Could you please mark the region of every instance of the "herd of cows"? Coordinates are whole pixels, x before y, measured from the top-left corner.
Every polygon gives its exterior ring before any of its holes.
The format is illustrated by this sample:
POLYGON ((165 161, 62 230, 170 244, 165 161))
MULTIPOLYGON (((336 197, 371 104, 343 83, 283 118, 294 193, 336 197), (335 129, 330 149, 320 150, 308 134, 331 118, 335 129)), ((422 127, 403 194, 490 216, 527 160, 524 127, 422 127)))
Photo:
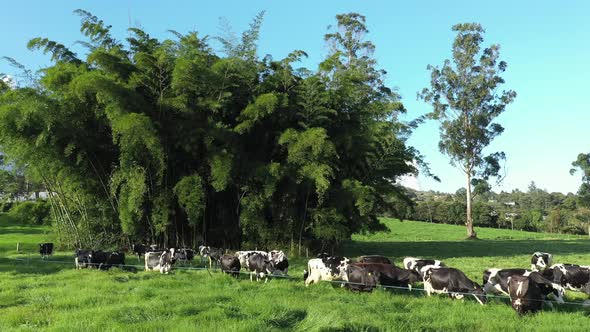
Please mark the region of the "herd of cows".
MULTIPOLYGON (((590 266, 571 264, 552 264, 552 255, 548 253, 536 252, 531 256, 531 270, 522 268, 502 269, 492 268, 483 272, 482 286, 469 278, 459 269, 449 267, 439 260, 408 257, 403 260, 403 267, 398 267, 387 257, 379 255, 360 256, 356 262, 341 256, 335 256, 323 253, 308 261, 304 276, 305 286, 322 281, 340 281, 343 287, 356 291, 371 291, 378 286, 411 288, 418 283, 422 283, 427 294, 447 294, 452 298, 461 298, 472 295, 481 305, 485 304, 490 295, 504 295, 510 297, 512 308, 520 314, 539 311, 544 303, 551 307, 556 303, 564 303, 565 289, 590 294, 590 266)), ((289 264, 287 257, 283 251, 239 251, 232 254, 224 253, 224 249, 200 246, 197 253, 202 260, 207 259, 210 267, 214 263, 220 267, 221 271, 238 277, 242 268, 250 273, 250 280, 268 280, 268 276, 278 274, 287 276, 289 264)), ((146 271, 158 271, 168 274, 176 262, 189 262, 195 257, 195 251, 187 248, 175 249, 161 249, 154 245, 149 246, 139 244, 132 247, 139 260, 143 257, 146 271)), ((103 270, 115 267, 126 268, 124 253, 78 249, 75 253, 75 265, 77 269, 94 267, 103 270)), ((40 244, 40 253, 44 259, 53 253, 53 243, 40 244)))

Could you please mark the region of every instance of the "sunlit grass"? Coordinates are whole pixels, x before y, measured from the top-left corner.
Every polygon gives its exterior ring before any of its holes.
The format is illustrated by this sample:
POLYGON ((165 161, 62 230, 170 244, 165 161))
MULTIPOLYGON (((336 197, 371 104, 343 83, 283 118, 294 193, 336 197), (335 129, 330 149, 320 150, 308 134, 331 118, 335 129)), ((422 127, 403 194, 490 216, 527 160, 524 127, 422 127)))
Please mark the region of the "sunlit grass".
MULTIPOLYGON (((291 274, 297 279, 291 280, 275 279, 266 284, 250 282, 244 274, 239 280, 214 272, 177 270, 171 275, 141 272, 81 270, 73 269, 73 255, 68 252, 58 252, 52 261, 68 261, 68 264, 40 263, 37 252, 37 243, 53 239, 47 227, 18 226, 1 216, 0 224, 0 331, 282 331, 287 330, 310 331, 502 331, 587 330, 590 325, 589 311, 579 306, 563 305, 532 316, 519 317, 504 300, 495 300, 483 307, 471 300, 453 301, 443 296, 427 298, 419 292, 377 290, 370 294, 355 294, 328 283, 305 287, 301 278, 306 259, 292 259, 291 274), (32 252, 31 261, 14 261, 29 255, 15 253, 17 241, 25 251, 32 252)), ((580 237, 501 230, 478 229, 481 241, 463 241, 465 227, 385 220, 391 231, 368 235, 356 235, 352 241, 343 245, 343 252, 353 258, 362 254, 385 254, 399 264, 404 256, 435 257, 463 270, 480 283, 482 270, 489 267, 529 267, 530 253, 538 249, 554 253, 556 261, 590 264, 590 241, 580 237)), ((568 301, 580 301, 586 297, 568 292, 568 301)), ((137 264, 137 259, 130 257, 128 263, 137 264)))

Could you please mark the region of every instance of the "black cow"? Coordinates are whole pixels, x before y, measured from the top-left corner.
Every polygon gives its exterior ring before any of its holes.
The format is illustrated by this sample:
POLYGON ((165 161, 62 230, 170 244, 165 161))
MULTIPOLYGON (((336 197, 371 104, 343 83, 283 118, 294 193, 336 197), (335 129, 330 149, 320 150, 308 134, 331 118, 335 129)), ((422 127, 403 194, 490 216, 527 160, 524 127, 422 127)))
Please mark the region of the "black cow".
POLYGON ((539 252, 535 252, 532 256, 531 261, 531 269, 534 271, 543 271, 549 267, 551 266, 552 260, 552 255, 548 253, 539 252))
POLYGON ((439 293, 448 294, 452 298, 463 298, 465 294, 473 295, 479 303, 483 305, 487 301, 484 290, 475 282, 471 280, 461 271, 455 268, 439 267, 422 268, 424 280, 424 287, 429 296, 433 293, 439 293))
POLYGON ((425 259, 410 257, 406 257, 403 261, 403 265, 405 269, 413 270, 421 274, 421 269, 427 266, 441 267, 445 267, 445 265, 442 261, 438 260, 430 259, 425 259))
POLYGON ((412 285, 423 280, 420 274, 413 270, 403 269, 390 264, 376 263, 358 263, 351 263, 351 265, 363 267, 369 272, 374 273, 378 276, 379 284, 384 286, 407 287, 411 289, 412 285))
POLYGON ((116 266, 122 268, 125 263, 125 257, 124 253, 120 252, 106 252, 99 250, 92 252, 91 260, 91 264, 99 269, 104 270, 109 270, 112 266, 116 266))
POLYGON ((520 314, 531 312, 535 312, 541 309, 545 296, 544 294, 548 293, 550 288, 551 290, 553 285, 544 278, 537 278, 538 272, 534 272, 528 276, 524 276, 517 275, 509 278, 508 283, 508 288, 512 306, 514 310, 520 314))
POLYGON ((52 243, 41 243, 43 244, 39 244, 40 248, 40 251, 39 251, 42 258, 43 259, 45 259, 52 255, 53 253, 54 244, 52 243))
POLYGON ((138 261, 144 256, 146 252, 150 251, 150 247, 146 245, 142 244, 133 244, 132 246, 132 250, 135 255, 137 255, 138 259, 138 261))
POLYGON ((538 272, 519 268, 507 269, 499 269, 493 268, 485 271, 483 275, 483 280, 484 290, 487 294, 492 293, 509 295, 509 279, 516 276, 525 276, 529 277, 538 284, 544 284, 549 285, 542 288, 543 292, 543 298, 549 306, 553 306, 549 300, 555 299, 554 300, 559 303, 563 303, 564 290, 562 286, 556 284, 545 278, 538 272))
POLYGON ((239 258, 233 255, 225 254, 220 258, 220 261, 221 271, 225 273, 231 274, 238 279, 241 267, 241 266, 239 258))
POLYGON ((248 266, 250 273, 250 280, 252 281, 254 275, 256 275, 256 279, 258 282, 261 278, 265 278, 265 284, 268 280, 268 275, 273 273, 275 269, 273 260, 269 260, 267 256, 260 254, 256 254, 249 257, 249 261, 248 266))
POLYGON ((92 262, 93 250, 81 249, 77 249, 75 253, 75 263, 76 269, 79 269, 92 267, 92 262))
POLYGON ((379 277, 379 273, 371 272, 367 269, 358 265, 350 264, 346 270, 346 276, 347 282, 345 283, 345 287, 353 291, 360 291, 370 292, 376 287, 379 277))
POLYGON ((590 294, 590 267, 571 264, 556 264, 543 271, 543 276, 551 281, 560 285, 570 290, 590 294))
POLYGON ((379 255, 363 255, 358 258, 357 261, 361 263, 374 263, 383 264, 394 265, 392 261, 387 257, 379 255))

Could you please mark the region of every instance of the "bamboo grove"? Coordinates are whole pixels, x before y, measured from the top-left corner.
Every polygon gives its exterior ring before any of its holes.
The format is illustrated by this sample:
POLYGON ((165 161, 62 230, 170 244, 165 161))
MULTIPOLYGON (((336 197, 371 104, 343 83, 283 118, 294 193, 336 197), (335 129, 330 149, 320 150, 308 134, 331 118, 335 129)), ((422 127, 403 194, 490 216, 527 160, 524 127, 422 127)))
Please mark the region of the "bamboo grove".
POLYGON ((411 128, 397 118, 405 111, 398 95, 384 83, 385 71, 378 68, 363 16, 354 13, 336 16, 337 24, 323 37, 330 51, 315 71, 297 66, 306 53, 297 49, 279 61, 270 56, 260 57, 257 43, 263 15, 258 15, 240 36, 202 37, 196 32, 182 33, 170 31, 170 39, 158 40, 140 28, 131 28, 125 41, 116 40, 107 24, 86 11, 78 10, 84 41, 77 42, 85 49, 83 57, 59 42, 44 38, 31 39, 27 47, 50 55, 52 63, 24 85, 0 88, 0 143, 4 158, 27 171, 28 176, 41 184, 49 191, 53 222, 63 244, 73 247, 120 246, 139 241, 169 245, 195 246, 202 243, 236 249, 246 243, 261 248, 279 244, 289 246, 294 254, 304 247, 333 245, 350 237, 351 233, 381 228, 377 217, 380 211, 406 199, 403 190, 396 184, 400 176, 416 172, 415 163, 421 156, 405 142, 411 128), (212 43, 222 45, 222 50, 213 51, 212 43))

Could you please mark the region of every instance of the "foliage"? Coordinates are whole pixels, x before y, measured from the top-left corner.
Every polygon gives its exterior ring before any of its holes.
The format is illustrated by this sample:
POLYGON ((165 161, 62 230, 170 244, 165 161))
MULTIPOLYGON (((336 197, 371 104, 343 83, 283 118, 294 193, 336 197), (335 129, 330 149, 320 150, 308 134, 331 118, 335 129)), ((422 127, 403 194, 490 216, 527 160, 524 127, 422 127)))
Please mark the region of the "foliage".
POLYGON ((296 49, 283 59, 259 58, 258 42, 264 13, 257 15, 239 39, 228 29, 218 40, 224 50, 217 54, 209 44, 209 36, 171 31, 171 39, 154 39, 146 30, 131 27, 126 42, 116 39, 107 23, 86 11, 78 10, 85 53, 76 54, 62 43, 43 37, 32 39, 28 48, 49 54, 52 64, 42 70, 31 84, 0 91, 0 145, 8 160, 25 169, 26 177, 47 189, 60 242, 80 247, 148 242, 168 246, 205 244, 235 248, 246 242, 259 247, 289 242, 300 247, 318 242, 332 246, 350 237, 353 232, 381 229, 376 215, 394 204, 400 212, 408 202, 403 189, 395 184, 401 176, 416 172, 412 162, 420 159, 419 152, 405 144, 410 128, 397 119, 405 110, 397 93, 385 84, 385 72, 378 68, 372 54, 375 47, 369 40, 364 16, 354 13, 337 15, 337 25, 324 36, 331 52, 316 70, 297 68, 297 62, 308 54, 296 49))
POLYGON ((9 216, 20 222, 25 224, 38 225, 48 224, 51 222, 50 213, 50 206, 48 202, 41 200, 37 201, 29 201, 13 204, 8 213, 9 216))
POLYGON ((466 223, 468 237, 476 237, 473 227, 471 204, 472 204, 472 179, 481 178, 485 180, 492 176, 498 176, 501 169, 500 161, 506 158, 502 151, 485 155, 484 150, 490 142, 504 131, 503 127, 494 121, 516 97, 516 93, 510 90, 497 93, 497 89, 504 83, 504 79, 499 75, 506 70, 507 63, 499 60, 499 45, 493 45, 481 50, 484 30, 478 23, 465 23, 452 26, 452 30, 458 33, 453 44, 453 60, 445 60, 442 67, 428 66, 431 76, 430 88, 425 88, 418 96, 423 100, 433 106, 433 110, 426 117, 440 121, 440 135, 439 148, 442 153, 448 155, 453 165, 461 170, 467 177, 466 195, 467 209, 466 223))

